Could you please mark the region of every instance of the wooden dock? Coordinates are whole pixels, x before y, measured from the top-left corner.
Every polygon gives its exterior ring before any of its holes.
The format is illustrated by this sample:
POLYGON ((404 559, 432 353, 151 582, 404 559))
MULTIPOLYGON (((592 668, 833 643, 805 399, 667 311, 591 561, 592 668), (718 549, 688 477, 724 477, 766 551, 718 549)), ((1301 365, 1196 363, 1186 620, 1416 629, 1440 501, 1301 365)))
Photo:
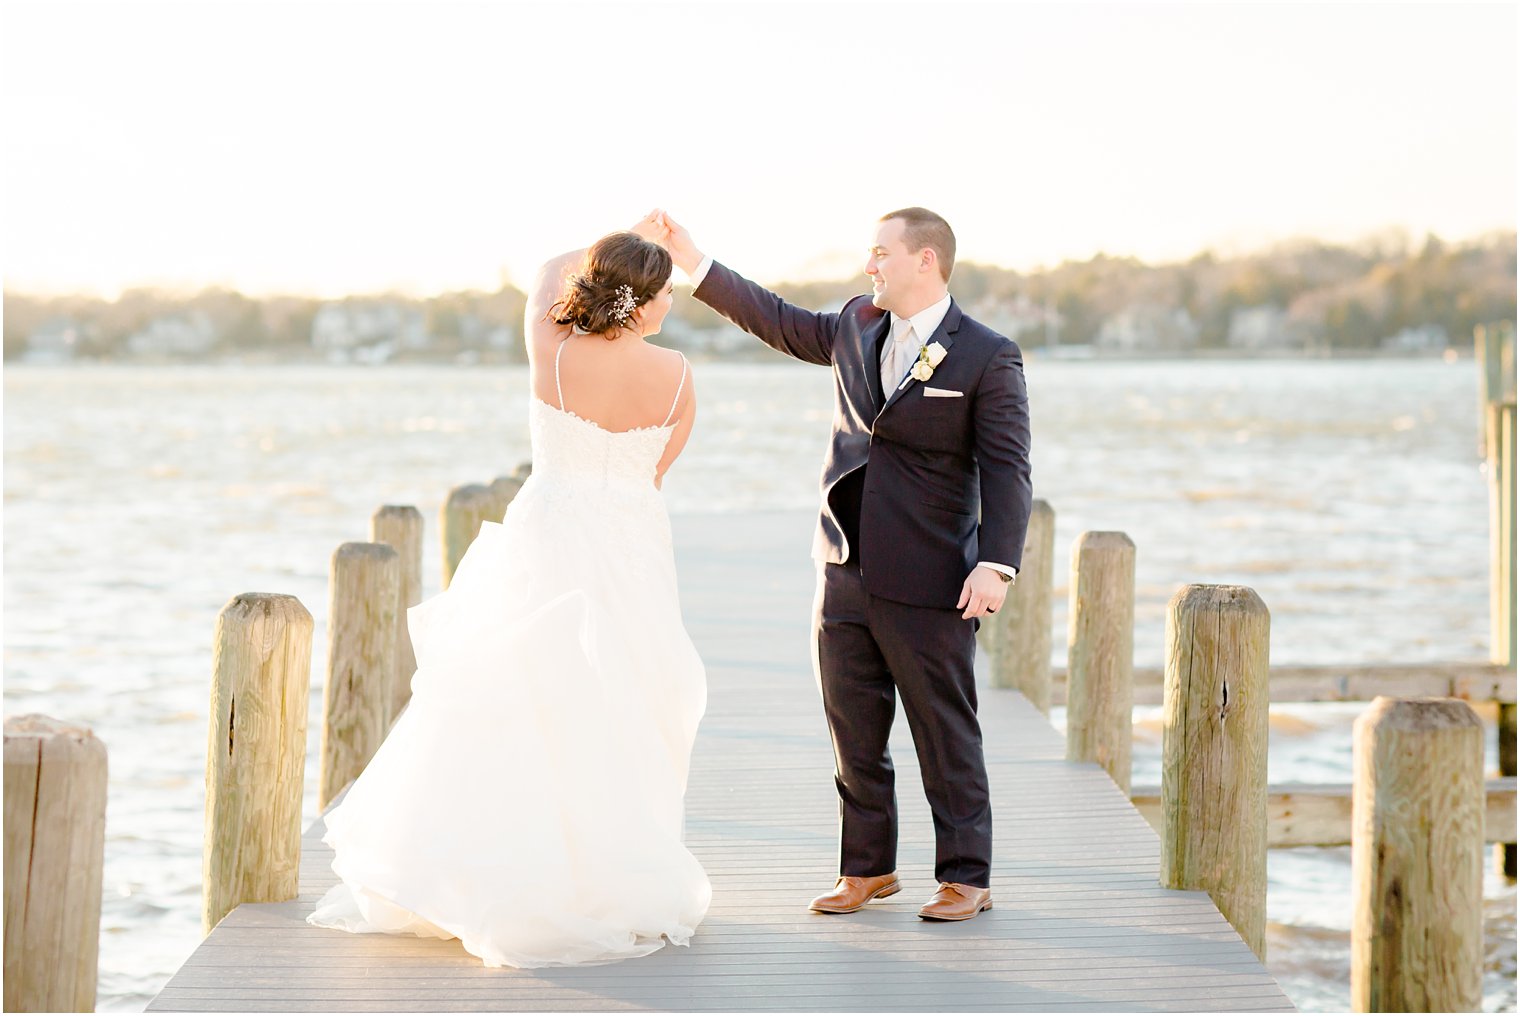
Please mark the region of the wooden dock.
POLYGON ((685 618, 708 668, 710 703, 697 740, 687 801, 687 841, 713 879, 713 904, 691 945, 607 966, 530 970, 488 969, 453 941, 373 935, 360 936, 311 927, 303 919, 333 880, 319 819, 304 835, 300 898, 283 904, 243 904, 222 920, 151 1004, 148 1011, 787 1010, 1072 1011, 1292 1010, 1293 1005, 1205 894, 1159 888, 1157 834, 1098 765, 1065 762, 1065 740, 1016 692, 983 688, 980 706, 994 806, 993 909, 966 923, 921 922, 915 911, 934 892, 932 828, 905 722, 899 717, 893 740, 902 828, 898 865, 905 891, 853 915, 813 915, 806 902, 834 884, 837 842, 832 755, 808 656, 808 614, 814 585, 810 512, 680 517, 675 525, 685 618))

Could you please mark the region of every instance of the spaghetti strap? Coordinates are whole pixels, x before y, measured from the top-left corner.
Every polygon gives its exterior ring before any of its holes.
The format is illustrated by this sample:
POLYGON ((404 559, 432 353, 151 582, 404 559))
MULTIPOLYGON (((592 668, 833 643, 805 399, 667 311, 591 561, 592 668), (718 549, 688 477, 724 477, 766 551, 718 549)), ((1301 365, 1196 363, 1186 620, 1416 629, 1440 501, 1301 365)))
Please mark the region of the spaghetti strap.
POLYGON ((682 374, 678 388, 670 410, 661 428, 670 425, 671 419, 674 415, 679 404, 681 396, 684 390, 684 384, 689 364, 684 353, 680 353, 683 363, 682 374))
POLYGON ((555 373, 556 387, 559 405, 559 409, 563 412, 565 408, 561 383, 560 378, 560 358, 567 342, 562 340, 556 351, 555 364, 555 373))

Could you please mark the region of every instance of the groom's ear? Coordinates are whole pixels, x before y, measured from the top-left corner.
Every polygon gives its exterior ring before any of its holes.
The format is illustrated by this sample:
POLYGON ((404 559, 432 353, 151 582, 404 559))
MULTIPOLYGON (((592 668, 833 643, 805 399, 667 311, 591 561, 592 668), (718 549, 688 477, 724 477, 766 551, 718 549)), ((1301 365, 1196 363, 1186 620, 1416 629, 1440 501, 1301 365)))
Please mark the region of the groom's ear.
POLYGON ((920 250, 918 257, 920 272, 926 272, 931 271, 938 272, 938 256, 932 247, 926 247, 920 250))

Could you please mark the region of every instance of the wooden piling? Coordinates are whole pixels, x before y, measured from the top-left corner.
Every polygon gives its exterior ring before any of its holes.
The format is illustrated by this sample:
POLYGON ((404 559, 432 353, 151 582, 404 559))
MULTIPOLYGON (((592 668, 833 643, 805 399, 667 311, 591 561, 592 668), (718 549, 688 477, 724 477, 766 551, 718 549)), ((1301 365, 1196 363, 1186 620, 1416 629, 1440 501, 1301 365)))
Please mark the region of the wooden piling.
POLYGON ((447 588, 458 565, 479 531, 482 521, 491 517, 500 501, 500 495, 487 486, 480 484, 466 484, 451 490, 440 512, 440 528, 443 556, 442 585, 447 588))
MULTIPOLYGON (((1475 356, 1479 386, 1480 454, 1485 456, 1490 498, 1490 602, 1491 660, 1512 669, 1516 666, 1515 562, 1516 558, 1515 479, 1516 461, 1515 428, 1516 379, 1515 322, 1497 322, 1475 328, 1475 356)), ((1515 777, 1515 704, 1500 702, 1497 729, 1501 777, 1515 777)), ((1516 844, 1510 843, 1496 846, 1496 868, 1512 882, 1516 877, 1516 844)))
POLYGON ((408 703, 411 692, 411 681, 417 665, 408 627, 405 621, 407 609, 422 600, 421 562, 422 548, 422 519, 419 511, 413 506, 385 505, 372 516, 370 535, 372 542, 386 544, 397 550, 399 570, 395 654, 396 668, 391 687, 389 712, 392 722, 408 703))
POLYGON ((203 931, 207 933, 234 907, 243 902, 276 902, 294 898, 298 892, 302 800, 313 628, 313 618, 296 597, 269 593, 248 593, 233 597, 220 611, 215 628, 206 779, 206 809, 203 857, 203 931))
POLYGON ((1131 775, 1135 545, 1126 534, 1119 532, 1084 532, 1073 544, 1071 567, 1068 652, 1067 760, 1099 763, 1126 793, 1130 790, 1131 775))
POLYGON ((29 714, 4 720, 4 1008, 6 1012, 92 1012, 95 1008, 101 909, 104 832, 107 790, 107 750, 91 731, 41 715, 29 714))
POLYGON ((495 521, 502 521, 511 503, 526 481, 526 477, 511 476, 499 476, 488 486, 496 500, 491 510, 490 520, 495 521))
POLYGON ((348 542, 336 549, 331 562, 328 671, 324 694, 324 721, 321 736, 321 770, 317 805, 322 810, 360 773, 383 741, 389 726, 391 691, 394 679, 398 592, 400 577, 399 555, 387 544, 348 542))
MULTIPOLYGON (((1491 580, 1491 656, 1493 661, 1513 669, 1516 664, 1516 402, 1512 399, 1492 404, 1489 409, 1491 452, 1488 461, 1490 488, 1491 580)), ((1497 730, 1501 776, 1516 776, 1515 755, 1516 720, 1514 703, 1500 703, 1497 730)), ((1506 842, 1495 847, 1495 863, 1500 873, 1512 881, 1516 878, 1516 844, 1506 842)), ((1508 347, 1513 357, 1513 335, 1508 347)))
POLYGON ((990 637, 991 679, 994 687, 1016 689, 1045 714, 1049 714, 1051 693, 1051 654, 1055 513, 1047 500, 1035 499, 1033 503, 1019 573, 995 624, 990 637))
POLYGON ((1475 328, 1475 357, 1479 385, 1478 396, 1479 420, 1479 455, 1491 458, 1495 451, 1492 436, 1493 421, 1488 410, 1496 403, 1516 400, 1516 386, 1515 331, 1513 322, 1497 322, 1475 328))
POLYGON ((1512 666, 1516 660, 1515 573, 1516 544, 1515 491, 1516 487, 1515 466, 1516 409, 1514 401, 1495 403, 1489 407, 1491 446, 1493 452, 1486 461, 1489 483, 1491 564, 1490 568, 1491 660, 1512 666))
POLYGON ((1254 590, 1239 586, 1188 585, 1170 600, 1167 619, 1162 776, 1163 816, 1160 881, 1167 889, 1205 890, 1259 958, 1265 959, 1269 612, 1254 590))
MULTIPOLYGON (((1516 708, 1514 703, 1499 703, 1497 728, 1499 773, 1501 777, 1514 778, 1516 773, 1516 708)), ((1499 842, 1495 848, 1495 862, 1498 872, 1511 881, 1516 881, 1516 844, 1512 842, 1499 842)))
POLYGON ((1352 1005, 1357 1012, 1475 1012, 1481 1010, 1483 958, 1482 877, 1484 799, 1482 722, 1467 704, 1454 699, 1394 699, 1380 696, 1356 722, 1354 730, 1352 1005))

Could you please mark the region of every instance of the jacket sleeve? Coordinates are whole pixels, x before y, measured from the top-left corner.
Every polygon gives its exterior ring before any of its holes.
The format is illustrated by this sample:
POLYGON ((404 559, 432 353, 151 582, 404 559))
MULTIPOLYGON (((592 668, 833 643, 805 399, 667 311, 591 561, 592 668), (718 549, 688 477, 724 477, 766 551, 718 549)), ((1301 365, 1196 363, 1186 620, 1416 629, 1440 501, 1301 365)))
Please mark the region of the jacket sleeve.
POLYGON ((978 464, 982 504, 978 558, 1022 568, 1022 555, 1032 503, 1028 401, 1021 355, 1017 345, 1010 341, 993 356, 978 385, 973 411, 974 448, 978 464))
POLYGON ((827 365, 833 363, 833 348, 839 327, 840 315, 832 313, 815 313, 788 303, 776 294, 744 278, 715 260, 693 295, 740 328, 781 352, 808 363, 827 365))

